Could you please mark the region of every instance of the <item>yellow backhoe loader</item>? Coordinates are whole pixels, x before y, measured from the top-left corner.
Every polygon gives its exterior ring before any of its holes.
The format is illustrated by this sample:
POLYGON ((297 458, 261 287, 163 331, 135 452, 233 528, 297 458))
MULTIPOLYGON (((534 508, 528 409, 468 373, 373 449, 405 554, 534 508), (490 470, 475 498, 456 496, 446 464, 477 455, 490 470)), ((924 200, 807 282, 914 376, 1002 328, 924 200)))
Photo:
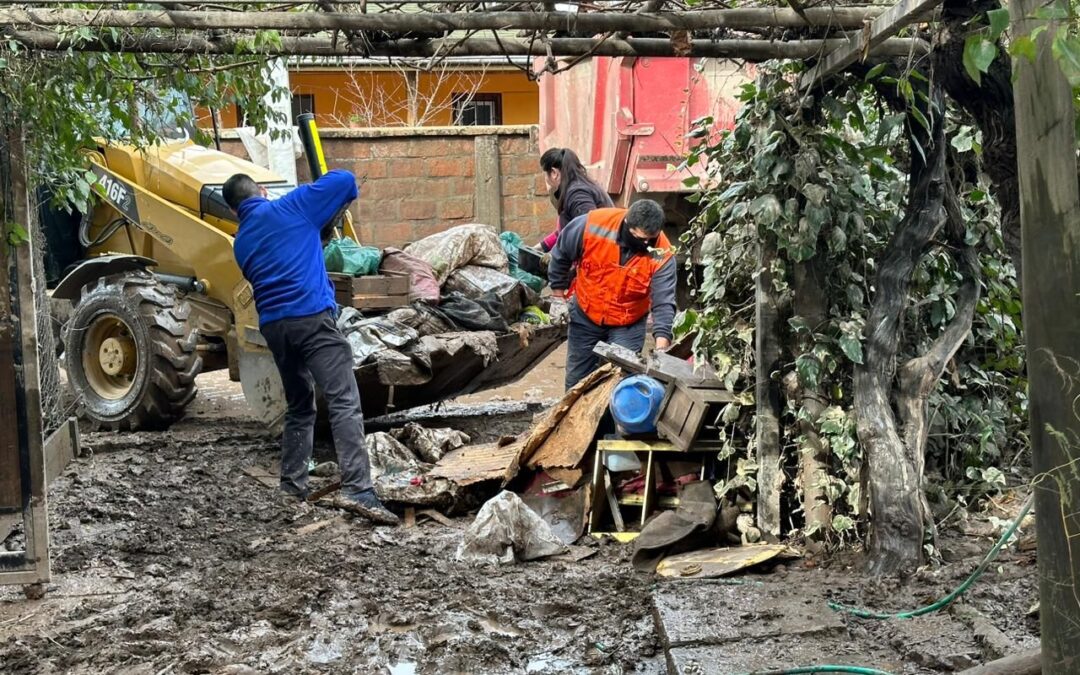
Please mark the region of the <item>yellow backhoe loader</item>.
MULTIPOLYGON (((68 251, 67 271, 53 291, 53 299, 70 300, 74 306, 63 333, 66 369, 84 417, 108 429, 163 428, 180 418, 196 394, 196 376, 201 372, 227 368, 233 381, 238 381, 255 416, 271 427, 280 424, 286 407, 275 365, 261 335, 252 289, 244 279, 232 255, 237 219, 223 199, 221 185, 236 172, 248 173, 274 196, 295 188, 271 172, 243 159, 191 142, 189 132, 180 131, 177 138, 147 149, 104 143, 88 153, 100 196, 94 209, 80 218, 78 252, 68 251)), ((422 385, 395 387, 364 366, 356 371, 367 416, 427 403, 512 381, 528 370, 563 339, 566 329, 551 327, 532 332, 527 340, 516 333, 499 337, 498 361, 490 365, 480 358, 433 359, 431 380, 422 385)), ((301 124, 313 176, 326 169, 313 120, 301 124)), ((348 215, 340 221, 345 236, 355 237, 348 215)), ((55 255, 57 244, 46 227, 46 238, 55 255)))

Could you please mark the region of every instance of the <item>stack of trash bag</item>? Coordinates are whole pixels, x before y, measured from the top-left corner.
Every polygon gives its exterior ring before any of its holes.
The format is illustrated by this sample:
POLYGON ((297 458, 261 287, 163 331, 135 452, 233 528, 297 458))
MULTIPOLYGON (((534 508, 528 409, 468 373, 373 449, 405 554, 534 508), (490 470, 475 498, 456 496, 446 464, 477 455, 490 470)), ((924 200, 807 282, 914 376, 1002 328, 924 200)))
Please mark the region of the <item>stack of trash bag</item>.
MULTIPOLYGON (((523 320, 522 315, 527 308, 536 307, 543 312, 539 292, 543 286, 542 280, 517 268, 516 257, 521 238, 514 233, 498 234, 490 225, 470 224, 454 227, 421 240, 407 247, 404 252, 430 265, 441 288, 440 308, 459 327, 466 330, 492 330, 503 333, 509 330, 509 325, 523 320)), ((534 324, 539 315, 532 313, 525 319, 534 324)))
POLYGON ((500 234, 499 238, 508 257, 509 265, 509 274, 537 293, 541 292, 545 283, 542 278, 524 270, 519 267, 519 249, 523 242, 522 238, 516 232, 505 231, 500 234))
POLYGON ((378 272, 383 255, 380 249, 373 247, 362 246, 350 238, 343 237, 332 239, 324 248, 324 260, 328 272, 346 274, 352 276, 359 276, 372 275, 378 272))
POLYGON ((375 364, 381 382, 403 385, 423 385, 433 377, 433 357, 443 360, 468 352, 482 358, 486 364, 498 357, 497 336, 511 332, 513 324, 545 325, 559 321, 549 313, 552 304, 538 295, 544 281, 517 268, 517 250, 522 238, 510 232, 499 235, 493 227, 480 224, 461 225, 429 236, 402 249, 365 247, 348 238, 333 239, 324 250, 328 271, 354 275, 408 276, 410 280, 410 305, 375 316, 366 316, 352 307, 343 307, 337 323, 352 348, 355 368, 375 364))
POLYGON ((454 227, 427 237, 406 247, 404 251, 410 255, 425 261, 431 266, 440 285, 445 283, 453 272, 468 265, 487 267, 505 273, 509 270, 509 262, 495 229, 489 226, 478 224, 469 224, 454 227))

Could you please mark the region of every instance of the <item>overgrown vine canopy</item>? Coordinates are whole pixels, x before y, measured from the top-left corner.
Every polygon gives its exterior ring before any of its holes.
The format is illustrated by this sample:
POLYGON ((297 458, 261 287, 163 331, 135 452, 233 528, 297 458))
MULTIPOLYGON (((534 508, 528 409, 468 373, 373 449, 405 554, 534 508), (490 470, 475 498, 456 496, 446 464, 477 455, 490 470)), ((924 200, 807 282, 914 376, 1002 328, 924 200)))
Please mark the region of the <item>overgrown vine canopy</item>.
MULTIPOLYGON (((865 363, 863 332, 885 248, 905 213, 910 165, 906 112, 892 110, 877 89, 910 87, 878 70, 864 78, 849 78, 829 95, 807 99, 794 90, 792 66, 764 67, 757 82, 742 89, 743 108, 732 131, 708 139, 712 119, 702 120, 697 134, 705 138, 687 163, 708 163, 708 183, 700 196, 701 212, 683 242, 700 248, 706 264, 697 290, 700 309, 684 314, 682 330, 699 329, 697 347, 735 388, 746 388, 753 378, 753 315, 759 246, 775 248, 768 275, 786 318, 782 367, 773 377, 798 384, 794 389, 814 395, 788 395, 783 420, 788 476, 828 505, 829 519, 816 523, 801 505, 792 505, 789 517, 809 534, 841 540, 854 534, 863 504, 864 453, 857 439, 853 395, 854 368, 865 363), (812 452, 826 457, 816 476, 800 475, 797 458, 812 452), (825 299, 816 316, 805 315, 807 293, 825 299)), ((979 172, 980 135, 957 110, 946 111, 952 157, 968 171, 954 177, 963 197, 964 242, 977 249, 986 292, 979 301, 971 334, 930 399, 933 416, 928 447, 932 472, 959 489, 961 501, 1003 488, 1013 460, 1024 450, 1025 408, 1019 297, 1014 270, 1002 246, 998 209, 989 195, 988 179, 979 172)), ((954 318, 963 277, 944 239, 932 246, 916 268, 903 320, 901 358, 904 362, 923 353, 954 318)), ((740 474, 720 490, 756 485, 754 451, 740 463, 740 474)))

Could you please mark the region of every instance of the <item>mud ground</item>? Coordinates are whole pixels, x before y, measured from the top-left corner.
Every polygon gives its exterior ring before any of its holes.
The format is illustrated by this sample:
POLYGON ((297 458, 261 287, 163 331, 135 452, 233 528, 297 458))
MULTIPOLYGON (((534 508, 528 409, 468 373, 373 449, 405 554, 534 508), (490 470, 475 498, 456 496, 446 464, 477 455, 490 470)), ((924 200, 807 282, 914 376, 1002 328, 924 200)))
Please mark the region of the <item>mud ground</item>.
MULTIPOLYGON (((835 600, 879 608, 907 609, 945 594, 970 572, 992 539, 945 532, 942 547, 954 562, 927 570, 903 584, 867 581, 857 554, 791 562, 747 576, 778 592, 767 609, 733 587, 690 581, 659 583, 631 572, 626 547, 602 543, 594 556, 578 562, 543 561, 508 567, 479 568, 454 561, 454 552, 469 517, 454 519, 453 528, 424 518, 409 529, 374 527, 329 508, 278 505, 275 490, 244 474, 244 469, 273 462, 277 443, 246 416, 238 388, 216 374, 202 377, 199 401, 185 420, 166 433, 84 434, 88 455, 76 461, 51 487, 49 511, 52 525, 53 582, 43 600, 25 600, 19 588, 0 588, 0 672, 9 673, 444 673, 665 673, 731 673, 735 663, 766 667, 752 655, 800 657, 876 664, 897 673, 952 672, 1037 643, 1037 619, 1025 616, 1037 596, 1033 554, 1007 552, 956 608, 910 622, 873 622, 843 617, 824 631, 801 632, 791 646, 784 635, 763 635, 717 647, 715 639, 688 634, 688 626, 754 625, 814 601, 835 600)), ((480 437, 524 429, 541 403, 560 393, 562 372, 557 357, 511 389, 471 397, 458 406, 430 414, 480 437), (474 415, 477 403, 494 398, 502 415, 474 415)))

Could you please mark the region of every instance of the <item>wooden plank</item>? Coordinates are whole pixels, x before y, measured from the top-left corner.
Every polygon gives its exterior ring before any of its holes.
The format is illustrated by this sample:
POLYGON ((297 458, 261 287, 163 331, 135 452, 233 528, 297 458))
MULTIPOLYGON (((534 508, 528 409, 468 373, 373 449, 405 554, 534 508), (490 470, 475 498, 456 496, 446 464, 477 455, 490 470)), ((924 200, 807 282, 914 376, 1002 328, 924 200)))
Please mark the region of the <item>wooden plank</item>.
POLYGON ((507 480, 516 472, 518 458, 522 445, 522 441, 509 441, 467 446, 447 453, 433 468, 429 475, 448 479, 462 486, 467 486, 486 481, 507 480))
POLYGON ((350 295, 396 295, 403 294, 407 295, 410 291, 410 277, 406 275, 378 275, 354 276, 336 273, 330 273, 329 275, 336 292, 344 292, 350 295))
POLYGON ((826 54, 810 71, 804 74, 800 80, 800 88, 809 89, 819 81, 841 71, 872 53, 874 49, 892 37, 901 29, 936 9, 945 0, 899 0, 896 4, 866 24, 863 30, 851 34, 847 44, 826 54))
POLYGON ((366 309, 371 310, 392 309, 409 305, 409 298, 407 294, 399 295, 378 295, 362 294, 350 295, 341 291, 335 293, 335 299, 338 304, 362 310, 366 309))
POLYGON ((474 141, 475 174, 474 179, 474 218, 476 222, 494 226, 498 231, 502 232, 502 193, 500 167, 500 154, 497 136, 493 135, 477 136, 474 141))
POLYGON ((756 294, 755 377, 757 454, 759 470, 758 476, 757 521, 762 532, 775 539, 779 538, 781 525, 780 501, 784 475, 782 471, 782 453, 779 420, 782 410, 779 382, 774 373, 780 368, 782 323, 779 311, 780 300, 774 286, 771 269, 777 253, 772 245, 762 241, 759 245, 758 276, 756 294))
POLYGON ((1041 623, 1042 669, 1044 673, 1073 673, 1080 662, 1080 604, 1075 600, 1080 573, 1080 509, 1080 482, 1075 477, 1076 439, 1080 434, 1080 419, 1075 410, 1075 385, 1080 357, 1080 313, 1075 311, 1080 293, 1080 186, 1077 179, 1075 116, 1072 89, 1051 49, 1059 24, 1034 18, 1035 11, 1046 4, 1040 0, 1016 0, 1010 3, 1013 41, 1046 27, 1036 38, 1036 60, 1013 59, 1019 187, 1021 192, 1023 313, 1029 383, 1029 414, 1034 484, 1040 596, 1043 618, 1041 623))
POLYGON ((33 262, 35 251, 43 244, 37 240, 33 222, 22 129, 10 121, 5 121, 4 137, 0 139, 0 181, 10 199, 0 202, 0 222, 21 224, 28 233, 27 241, 17 247, 0 242, 0 277, 6 277, 5 315, 0 315, 0 325, 9 337, 14 366, 14 406, 5 410, 9 423, 2 426, 14 428, 18 455, 19 503, 23 513, 25 548, 23 552, 12 552, 5 555, 4 571, 0 573, 0 583, 39 585, 50 580, 50 571, 45 459, 43 452, 44 437, 41 399, 33 262))
POLYGON ((625 525, 615 493, 610 474, 606 468, 602 469, 603 477, 603 489, 617 532, 626 532, 625 525))
POLYGON ((648 357, 643 357, 638 353, 625 347, 601 342, 594 347, 593 353, 605 360, 620 366, 623 370, 636 374, 647 375, 665 384, 680 382, 691 386, 721 388, 723 383, 709 366, 696 366, 684 359, 662 352, 651 352, 648 357))
MULTIPOLYGON (((9 296, 7 274, 0 274, 0 409, 10 413, 16 409, 16 384, 14 363, 15 333, 10 329, 14 326, 5 319, 11 313, 7 300, 9 296)), ((16 424, 0 424, 0 510, 19 509, 21 504, 21 479, 19 457, 19 448, 17 428, 16 424)), ((0 242, 0 256, 3 255, 3 244, 0 242)), ((6 264, 0 267, 7 268, 6 264)))
POLYGON ((668 452, 678 451, 672 443, 665 441, 653 441, 610 439, 602 439, 597 441, 597 450, 616 452, 640 452, 645 451, 668 452))
POLYGON ((45 441, 44 450, 46 466, 45 474, 47 484, 51 482, 62 473, 67 466, 79 453, 80 440, 77 419, 69 418, 67 422, 58 429, 45 441))

